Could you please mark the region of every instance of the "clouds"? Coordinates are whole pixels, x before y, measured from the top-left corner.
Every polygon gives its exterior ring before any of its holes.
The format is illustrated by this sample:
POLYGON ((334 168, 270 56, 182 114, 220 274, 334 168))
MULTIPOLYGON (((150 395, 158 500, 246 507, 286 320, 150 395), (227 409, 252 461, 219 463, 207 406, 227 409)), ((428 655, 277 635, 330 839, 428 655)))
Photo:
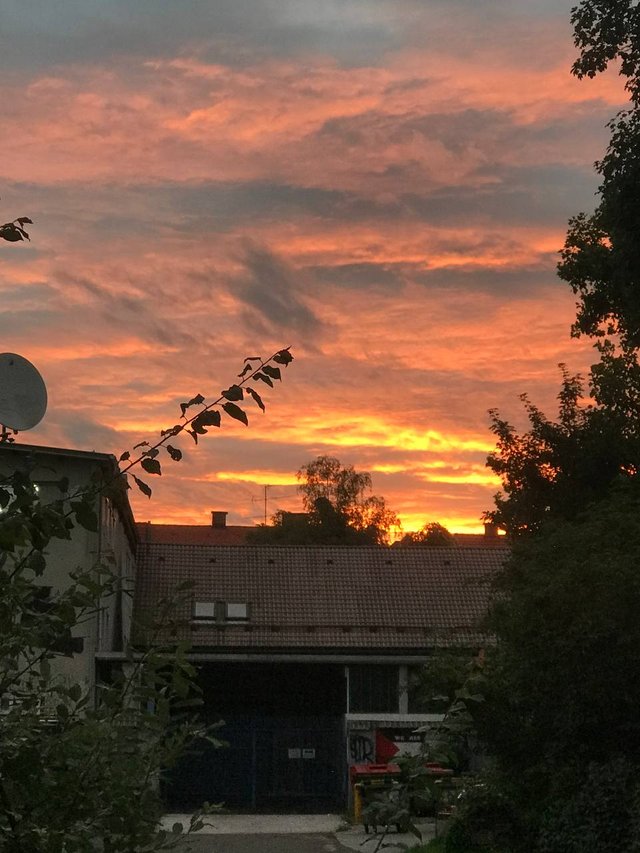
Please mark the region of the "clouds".
POLYGON ((305 281, 305 276, 298 274, 272 252, 265 247, 252 242, 245 242, 240 260, 244 269, 236 280, 234 289, 242 303, 246 306, 245 320, 250 329, 260 336, 271 335, 275 332, 293 334, 299 340, 304 338, 309 346, 323 332, 324 324, 316 314, 305 304, 303 296, 305 281))
MULTIPOLYGON (((160 0, 66 0, 58 4, 9 2, 0 80, 6 157, 0 165, 5 220, 21 213, 35 219, 30 246, 1 247, 0 322, 5 347, 33 359, 47 380, 52 405, 33 440, 116 451, 171 424, 180 401, 201 392, 211 400, 238 375, 243 356, 291 345, 296 357, 281 386, 268 394, 266 415, 250 410, 250 430, 230 422, 157 485, 154 504, 135 502, 148 518, 205 520, 212 501, 244 521, 252 518, 253 483, 285 482, 302 463, 325 451, 374 474, 375 486, 413 527, 433 518, 472 528, 496 489, 482 471, 490 441, 485 410, 496 405, 509 413, 524 389, 545 408, 554 402, 557 361, 581 368, 590 360, 589 347, 568 339, 575 306, 553 271, 569 215, 592 206, 597 181, 590 166, 606 145, 605 123, 624 97, 616 76, 581 83, 570 77, 571 42, 566 11, 545 0, 524 4, 431 0, 224 0, 214 3, 160 0)), ((295 493, 284 491, 285 506, 295 507, 295 493)))

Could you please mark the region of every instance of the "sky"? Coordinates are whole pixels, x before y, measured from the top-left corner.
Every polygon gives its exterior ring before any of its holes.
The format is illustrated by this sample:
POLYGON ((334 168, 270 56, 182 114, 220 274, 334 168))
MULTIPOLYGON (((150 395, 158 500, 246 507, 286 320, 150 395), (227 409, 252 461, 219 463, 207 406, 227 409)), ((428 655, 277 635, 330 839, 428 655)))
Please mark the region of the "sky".
POLYGON ((274 389, 264 387, 265 414, 248 401, 249 427, 228 418, 196 445, 185 435, 182 462, 165 461, 162 477, 148 476, 154 497, 130 492, 137 520, 207 524, 212 510, 228 510, 232 525, 262 522, 277 509, 299 509, 295 471, 322 453, 372 473, 373 489, 398 513, 407 531, 436 520, 456 531, 476 532, 499 484, 484 465, 493 443, 487 411, 493 408, 521 427, 524 423, 518 395, 525 392, 552 416, 563 363, 583 373, 594 359, 589 342, 570 339, 576 298, 554 272, 569 217, 596 205, 597 176, 592 166, 607 147, 606 123, 625 101, 621 80, 612 72, 592 81, 572 78, 571 2, 560 0, 36 0, 4 0, 0 31, 2 122, 0 222, 29 215, 31 243, 0 245, 0 351, 19 353, 34 363, 47 383, 49 403, 44 421, 17 441, 117 454, 179 421, 179 403, 200 393, 210 402, 235 381, 246 356, 267 356, 288 345, 295 359, 274 389))

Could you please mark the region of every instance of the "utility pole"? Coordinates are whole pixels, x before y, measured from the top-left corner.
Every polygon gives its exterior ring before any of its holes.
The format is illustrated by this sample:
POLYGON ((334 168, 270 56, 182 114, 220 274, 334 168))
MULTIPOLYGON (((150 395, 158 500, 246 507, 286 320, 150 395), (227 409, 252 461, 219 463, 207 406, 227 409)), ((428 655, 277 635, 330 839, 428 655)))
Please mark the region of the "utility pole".
POLYGON ((267 508, 268 490, 270 487, 270 485, 266 484, 264 486, 264 524, 266 527, 267 523, 267 508))

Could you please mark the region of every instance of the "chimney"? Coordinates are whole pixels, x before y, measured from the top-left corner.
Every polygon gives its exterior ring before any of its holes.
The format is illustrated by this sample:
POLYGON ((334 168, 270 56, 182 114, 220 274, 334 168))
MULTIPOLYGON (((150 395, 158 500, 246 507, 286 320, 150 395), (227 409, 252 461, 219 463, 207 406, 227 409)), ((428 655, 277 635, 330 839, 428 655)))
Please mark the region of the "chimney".
POLYGON ((492 522, 486 522, 484 525, 484 533, 485 537, 490 538, 494 538, 498 537, 498 529, 499 531, 498 525, 492 522))
POLYGON ((217 528, 226 528, 226 523, 227 511, 211 511, 212 523, 212 527, 217 528))

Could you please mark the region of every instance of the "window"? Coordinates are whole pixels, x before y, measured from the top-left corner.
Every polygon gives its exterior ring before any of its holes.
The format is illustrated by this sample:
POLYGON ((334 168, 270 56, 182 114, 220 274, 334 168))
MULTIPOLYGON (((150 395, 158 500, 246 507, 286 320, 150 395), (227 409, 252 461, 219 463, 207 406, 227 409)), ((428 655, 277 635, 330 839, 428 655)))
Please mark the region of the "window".
POLYGON ((355 665, 349 667, 349 711, 355 713, 378 713, 382 712, 399 713, 399 672, 397 666, 383 665, 355 665))
POLYGON ((232 622, 237 621, 248 621, 248 606, 246 603, 232 602, 227 602, 225 606, 225 615, 226 621, 232 622))
POLYGON ((199 620, 215 620, 216 614, 216 607, 215 602, 208 602, 196 601, 194 605, 194 619, 199 620))

